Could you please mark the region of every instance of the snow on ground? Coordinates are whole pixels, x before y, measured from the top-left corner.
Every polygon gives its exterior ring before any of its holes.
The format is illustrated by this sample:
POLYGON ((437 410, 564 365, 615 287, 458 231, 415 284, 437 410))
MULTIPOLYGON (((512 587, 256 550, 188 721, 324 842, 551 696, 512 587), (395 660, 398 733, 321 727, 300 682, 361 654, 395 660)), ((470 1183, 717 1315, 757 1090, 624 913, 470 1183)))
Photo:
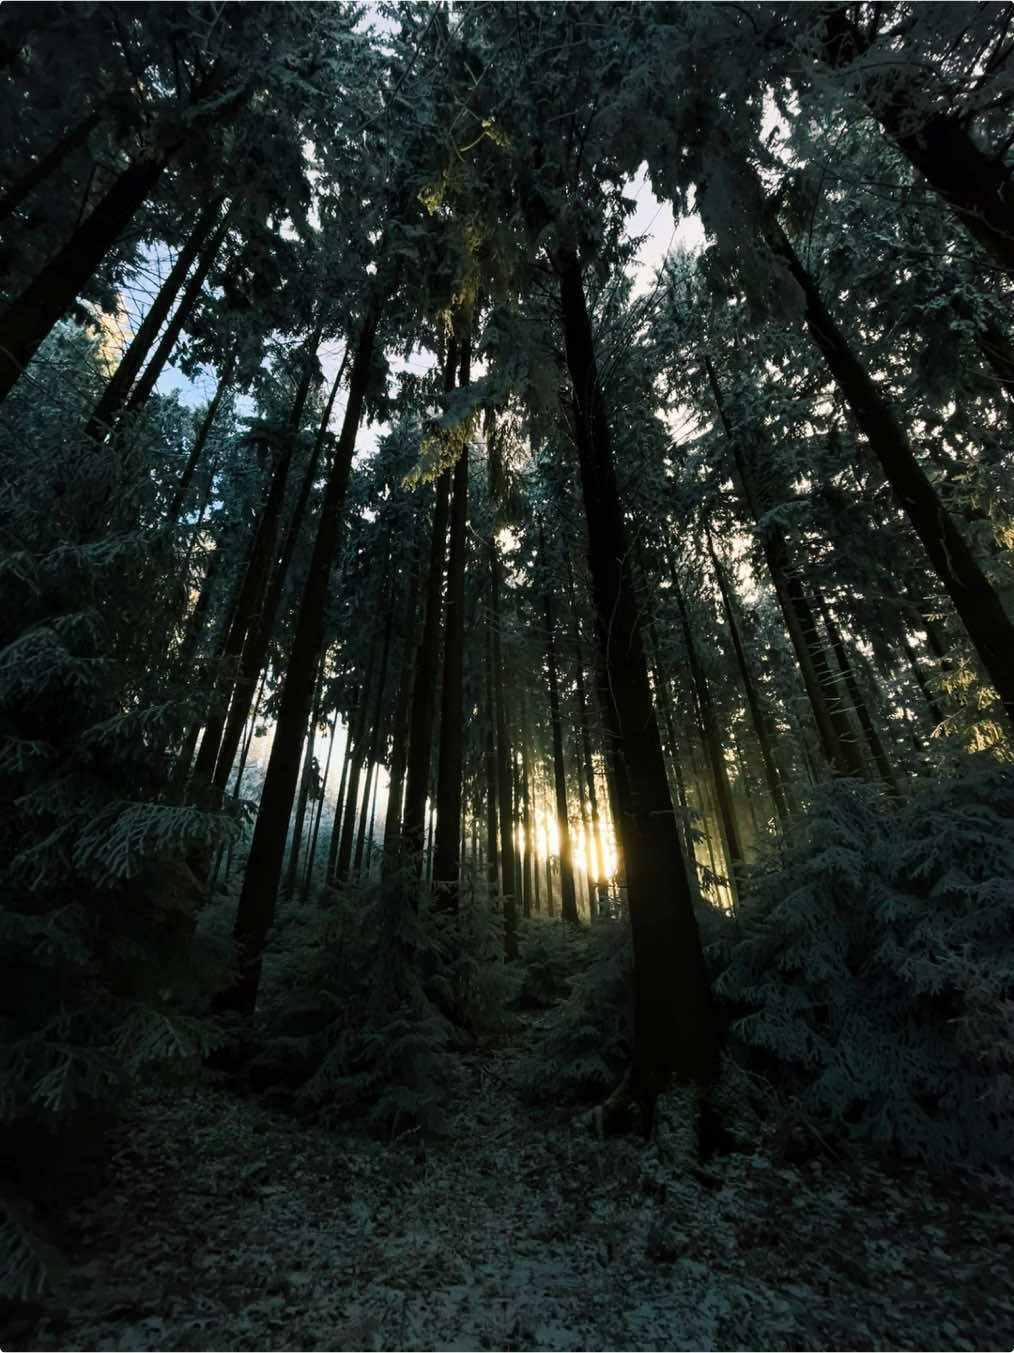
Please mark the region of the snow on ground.
POLYGON ((70 1208, 64 1234, 73 1267, 50 1292, 0 1330, 0 1347, 48 1349, 1007 1349, 1014 1346, 1014 1276, 1011 1263, 1013 1192, 1007 1183, 977 1184, 906 1168, 886 1171, 858 1158, 779 1163, 779 1155, 717 1157, 699 1177, 666 1170, 653 1148, 628 1141, 599 1142, 562 1116, 548 1117, 520 1101, 512 1086, 533 1021, 522 1018, 513 1037, 494 1050, 461 1056, 450 1106, 452 1131, 436 1141, 408 1134, 392 1143, 305 1127, 218 1087, 149 1092, 111 1136, 112 1157, 99 1189, 70 1208))

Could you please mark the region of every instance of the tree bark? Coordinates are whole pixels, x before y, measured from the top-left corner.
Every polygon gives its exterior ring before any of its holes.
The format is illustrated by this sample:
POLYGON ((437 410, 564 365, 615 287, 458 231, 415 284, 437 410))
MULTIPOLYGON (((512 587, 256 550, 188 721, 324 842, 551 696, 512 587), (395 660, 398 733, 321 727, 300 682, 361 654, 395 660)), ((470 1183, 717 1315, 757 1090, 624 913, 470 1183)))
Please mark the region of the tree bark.
POLYGON ((775 759, 769 722, 760 698, 740 633, 734 601, 724 569, 717 555, 709 526, 705 523, 705 535, 710 559, 722 599, 724 612, 729 629, 741 682, 746 695, 752 723, 760 751, 767 784, 778 818, 784 822, 788 816, 788 807, 779 769, 775 759))
POLYGON ((313 684, 323 636, 323 625, 333 563, 336 557, 346 493, 366 391, 372 369, 375 338, 379 317, 379 300, 374 294, 368 301, 356 348, 343 424, 328 480, 309 570, 300 607, 279 706, 276 728, 234 929, 241 956, 242 972, 238 984, 223 998, 223 1006, 252 1014, 256 1002, 265 940, 272 922, 290 812, 298 775, 300 747, 312 697, 313 684))
POLYGON ((421 559, 417 548, 409 584, 402 628, 402 651, 399 687, 393 723, 390 780, 384 830, 383 874, 387 877, 399 864, 403 794, 408 752, 410 703, 414 676, 416 614, 421 572, 421 559))
POLYGON ((635 1022, 633 1055, 628 1074, 609 1102, 603 1124, 650 1130, 655 1101, 671 1076, 708 1085, 718 1075, 719 1039, 692 901, 693 893, 673 811, 630 573, 628 545, 617 491, 607 415, 601 391, 580 268, 576 256, 564 254, 557 260, 567 361, 573 385, 576 439, 588 533, 592 587, 605 681, 602 702, 620 809, 617 825, 625 863, 634 952, 635 1022))

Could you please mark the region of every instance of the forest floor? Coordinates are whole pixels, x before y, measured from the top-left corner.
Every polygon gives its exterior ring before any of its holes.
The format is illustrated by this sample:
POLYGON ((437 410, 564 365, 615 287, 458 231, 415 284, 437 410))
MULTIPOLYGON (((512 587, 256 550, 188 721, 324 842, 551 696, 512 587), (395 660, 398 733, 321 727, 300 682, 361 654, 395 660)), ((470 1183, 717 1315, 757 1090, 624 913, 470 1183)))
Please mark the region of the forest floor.
POLYGON ((0 1348, 67 1349, 1009 1349, 1014 1347, 1014 1188, 828 1155, 793 1166, 774 1153, 716 1157, 700 1175, 665 1170, 653 1147, 626 1140, 599 1141, 566 1118, 534 1109, 515 1092, 521 1059, 538 1031, 540 1016, 524 1015, 495 1047, 457 1059, 446 1136, 424 1141, 412 1134, 385 1144, 356 1131, 332 1132, 306 1126, 217 1085, 147 1092, 111 1134, 102 1187, 67 1207, 61 1230, 71 1267, 37 1303, 2 1321, 0 1348))

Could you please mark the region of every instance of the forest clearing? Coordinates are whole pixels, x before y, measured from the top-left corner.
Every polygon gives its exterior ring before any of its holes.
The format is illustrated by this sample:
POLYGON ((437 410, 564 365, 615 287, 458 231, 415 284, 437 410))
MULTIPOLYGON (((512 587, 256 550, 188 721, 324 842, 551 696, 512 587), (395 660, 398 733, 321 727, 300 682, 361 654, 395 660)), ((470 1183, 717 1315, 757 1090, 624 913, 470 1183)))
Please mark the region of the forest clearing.
POLYGON ((31 3, 0 5, 0 1346, 147 1348, 1009 1348, 1014 1342, 1010 1252, 1014 1127, 1014 5, 1004 3, 312 2, 31 3))

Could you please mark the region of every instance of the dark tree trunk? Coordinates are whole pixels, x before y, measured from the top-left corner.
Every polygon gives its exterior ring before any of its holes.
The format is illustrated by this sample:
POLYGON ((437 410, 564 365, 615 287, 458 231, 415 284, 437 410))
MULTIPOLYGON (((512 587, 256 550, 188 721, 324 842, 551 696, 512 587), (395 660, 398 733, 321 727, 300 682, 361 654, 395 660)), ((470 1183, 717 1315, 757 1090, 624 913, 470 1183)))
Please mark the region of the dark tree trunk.
POLYGON ((620 811, 616 825, 625 864, 635 964, 635 1032, 631 1067, 608 1104, 608 1127, 632 1126, 632 1110, 644 1132, 650 1131, 655 1100, 671 1077, 707 1084, 717 1078, 720 1041, 693 906, 693 891, 674 816, 640 631, 638 609, 630 574, 628 545, 616 485, 607 415, 601 392, 580 268, 576 257, 564 255, 559 262, 562 313, 568 365, 573 384, 575 430, 588 531, 591 577, 603 671, 602 704, 620 811))
MULTIPOLYGON (((434 898, 438 905, 448 910, 457 910, 458 898, 460 833, 464 744, 463 708, 466 533, 468 518, 468 444, 462 448, 453 472, 444 625, 444 657, 441 693, 440 733, 437 773, 435 846, 433 865, 434 898)), ((462 345, 458 385, 463 389, 469 382, 470 349, 467 338, 462 345)))
POLYGON ((518 887, 512 795, 513 778, 510 767, 512 757, 509 737, 503 663, 501 591, 501 567, 494 537, 491 541, 490 576, 490 595, 491 655, 493 674, 493 706, 496 746, 496 772, 498 803, 501 889, 504 900, 505 933, 511 949, 516 947, 518 887))
POLYGON ((216 259, 229 228, 232 210, 226 212, 214 233, 204 246, 196 268, 176 309, 168 323, 162 338, 126 402, 125 409, 128 414, 137 413, 147 402, 175 347, 181 333, 192 315, 207 276, 216 259))
POLYGON ((784 231, 771 222, 767 234, 769 246, 786 264, 805 295, 807 328, 877 458, 901 506, 923 544, 930 561, 944 585, 1010 720, 1014 724, 1014 626, 959 528, 921 468, 900 425, 821 300, 817 286, 796 255, 784 231))
POLYGON ((539 532, 539 550, 543 571, 543 610, 552 742, 556 817, 558 834, 561 883, 561 919, 570 924, 577 924, 579 919, 577 909, 567 795, 566 772, 564 756, 555 635, 555 619, 553 610, 548 561, 543 530, 540 523, 539 532))
POLYGON ((242 961, 242 975, 236 987, 224 997, 223 1006, 251 1013, 256 1003, 265 938, 272 922, 288 824, 299 768, 300 748, 312 698, 313 684, 323 636, 323 627, 332 570, 340 538, 341 519, 365 395, 372 368, 375 337, 379 316, 379 302, 374 296, 369 300, 356 348, 343 424, 327 483, 310 566, 299 610, 277 717, 276 727, 234 930, 242 961))
MULTIPOLYGON (((388 647, 390 631, 390 612, 381 638, 379 624, 379 610, 374 606, 375 617, 361 697, 357 710, 355 727, 350 729, 352 749, 349 765, 348 784, 341 823, 340 841, 334 863, 333 881, 336 887, 348 880, 353 854, 358 810, 360 805, 360 784, 363 767, 367 761, 371 731, 371 694, 377 681, 382 649, 388 647)), ((387 569, 385 560, 384 572, 377 591, 377 602, 382 597, 386 588, 387 569)))
POLYGON ((219 792, 225 787, 259 673, 259 666, 249 673, 245 700, 238 718, 227 724, 225 703, 229 698, 242 670, 242 656, 246 639, 260 611, 274 556, 279 523, 284 503, 286 487, 300 421, 317 365, 315 335, 304 363, 304 370, 293 405, 279 458, 273 473, 267 498, 261 514, 243 580, 240 587, 221 652, 222 664, 236 668, 223 695, 223 705, 209 716, 193 773, 198 790, 211 782, 219 792), (230 737, 229 755, 223 755, 223 732, 228 726, 230 737))
POLYGON ((56 255, 0 316, 0 402, 5 398, 58 320, 65 314, 157 183, 168 161, 164 153, 152 154, 138 160, 121 173, 89 216, 56 255))
POLYGON ((301 897, 304 902, 308 899, 312 883, 321 823, 331 762, 333 753, 338 714, 337 708, 332 718, 328 741, 328 748, 321 780, 320 793, 313 816, 313 822, 310 841, 307 853, 301 890, 301 897))
POLYGON ((838 664, 850 695, 854 709, 881 781, 896 794, 898 790, 896 777, 888 759, 881 739, 870 714, 868 706, 855 676, 854 665, 845 646, 844 640, 820 590, 815 588, 814 595, 838 664))
POLYGON ((222 196, 217 196, 204 208, 171 270, 91 414, 85 429, 85 436, 99 442, 109 433, 117 415, 126 402, 132 386, 176 299, 198 254, 210 235, 221 212, 222 196))
MULTIPOLYGON (((255 684, 266 663, 268 651, 296 547, 303 532, 305 513, 318 472, 318 467, 342 373, 340 368, 331 390, 289 520, 280 554, 269 571, 261 604, 252 616, 244 641, 212 782, 220 789, 225 785, 255 684)), ((293 438, 297 435, 308 388, 301 387, 302 403, 297 405, 291 425, 293 438)), ((319 337, 319 330, 312 341, 314 347, 319 337)))
POLYGON ((318 670, 303 754, 303 766, 295 812, 292 824, 292 837, 290 845, 288 869, 283 891, 290 899, 295 896, 299 861, 302 844, 304 824, 313 772, 315 735, 319 720, 320 704, 325 675, 325 664, 322 660, 318 670))
POLYGON ((383 870, 385 876, 398 867, 400 848, 403 792, 408 753, 410 704, 414 675, 416 616, 421 570, 421 560, 417 549, 407 594, 403 624, 401 628, 402 639, 399 687, 393 723, 390 780, 385 820, 383 870))
MULTIPOLYGON (((393 610, 389 604, 385 612, 384 632, 377 672, 371 684, 375 691, 375 698, 370 720, 371 729, 369 746, 367 750, 367 778, 363 796, 363 810, 358 830, 352 868, 352 878, 358 878, 361 870, 369 803, 379 760, 384 724, 383 717, 384 699, 387 686, 391 639, 393 628, 393 610)), ((372 833, 370 842, 372 850, 372 833)))
MULTIPOLYGON (((402 829, 402 848, 405 858, 414 859, 417 875, 421 875, 426 829, 426 807, 430 784, 436 678, 439 657, 441 598, 446 549, 451 481, 451 471, 447 468, 437 479, 423 629, 416 660, 402 829)), ((449 393, 454 387, 457 352, 455 341, 451 338, 445 363, 444 390, 449 393)))
POLYGON ((234 344, 228 352, 215 393, 203 419, 167 511, 167 522, 172 524, 178 521, 191 483, 222 401, 230 386, 237 359, 237 348, 234 344))
MULTIPOLYGON (((344 804, 346 800, 349 775, 354 750, 350 717, 346 730, 342 769, 338 791, 336 796, 325 871, 325 882, 328 887, 334 887, 338 852, 340 847, 341 831, 344 804)), ((365 692, 361 690, 356 707, 356 718, 366 697, 365 692)))

